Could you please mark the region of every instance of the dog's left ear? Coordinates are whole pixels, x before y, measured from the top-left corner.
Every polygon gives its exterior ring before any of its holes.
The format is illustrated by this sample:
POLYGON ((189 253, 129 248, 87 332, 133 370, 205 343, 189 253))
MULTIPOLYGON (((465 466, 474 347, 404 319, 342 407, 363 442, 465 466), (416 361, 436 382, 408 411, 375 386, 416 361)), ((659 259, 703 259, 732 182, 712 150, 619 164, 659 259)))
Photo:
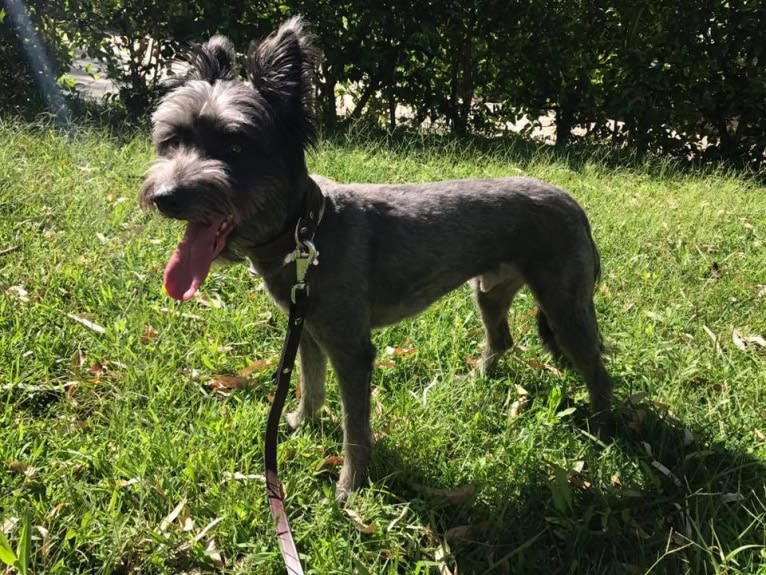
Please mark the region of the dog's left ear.
POLYGON ((306 29, 302 17, 296 16, 283 23, 277 31, 259 43, 252 43, 248 52, 247 67, 248 76, 252 84, 287 124, 294 122, 293 128, 299 130, 304 146, 308 146, 314 143, 315 138, 313 85, 314 75, 320 59, 320 52, 315 46, 313 37, 306 29))

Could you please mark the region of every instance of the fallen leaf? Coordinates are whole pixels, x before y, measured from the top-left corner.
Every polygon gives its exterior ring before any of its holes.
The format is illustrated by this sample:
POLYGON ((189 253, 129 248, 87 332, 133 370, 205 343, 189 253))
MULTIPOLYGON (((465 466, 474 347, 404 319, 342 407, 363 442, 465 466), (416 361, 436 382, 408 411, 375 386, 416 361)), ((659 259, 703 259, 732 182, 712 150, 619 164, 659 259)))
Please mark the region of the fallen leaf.
POLYGON ((525 411, 529 404, 529 397, 525 395, 515 400, 511 405, 509 409, 509 418, 514 419, 520 416, 523 411, 525 411))
POLYGON ((766 441, 766 434, 760 430, 755 428, 754 433, 757 439, 761 441, 766 441))
POLYGON ((470 367, 475 367, 478 365, 479 361, 477 358, 470 356, 466 358, 466 364, 470 367))
POLYGON ((195 543, 200 541, 210 530, 223 520, 223 517, 220 517, 213 520, 205 526, 201 532, 195 536, 194 541, 195 543))
POLYGON ((719 340, 718 336, 709 328, 705 325, 702 325, 703 329, 713 343, 715 347, 716 352, 718 355, 722 355, 722 351, 719 340))
POLYGON ((451 570, 447 563, 446 559, 452 556, 451 555, 448 544, 445 540, 434 550, 434 561, 436 562, 439 569, 439 575, 458 575, 458 573, 451 570))
POLYGON ((70 319, 97 333, 102 334, 106 332, 105 328, 86 318, 72 313, 67 313, 66 316, 70 319))
POLYGON ((29 301, 28 293, 26 289, 20 285, 12 286, 7 289, 6 292, 16 297, 21 301, 25 303, 29 301))
POLYGON ((251 380, 247 377, 223 375, 219 375, 210 380, 207 384, 209 388, 220 395, 225 396, 229 395, 232 391, 245 389, 249 388, 252 384, 251 380))
POLYGON ((562 375, 559 369, 551 365, 534 358, 527 360, 527 364, 534 369, 546 370, 550 372, 559 377, 562 375))
POLYGON ((378 360, 380 361, 376 361, 376 367, 382 369, 390 369, 396 367, 396 363, 392 360, 378 360))
POLYGON ((36 476, 37 472, 36 468, 26 463, 15 460, 8 463, 7 467, 10 472, 15 474, 24 475, 26 479, 32 479, 36 476))
POLYGON ((409 510, 409 506, 405 505, 399 515, 394 519, 390 522, 386 529, 387 532, 390 532, 405 516, 409 510))
POLYGON ((202 292, 196 292, 194 298, 197 302, 203 306, 208 307, 212 309, 219 309, 224 307, 225 305, 218 294, 214 293, 209 296, 205 296, 202 292))
POLYGON ((385 350, 387 355, 400 356, 405 356, 413 354, 417 351, 414 347, 395 347, 387 346, 385 350))
POLYGON ((102 362, 98 361, 94 361, 89 368, 90 373, 91 373, 97 383, 99 381, 102 375, 106 374, 107 370, 106 366, 102 362))
POLYGON ((35 526, 36 530, 40 533, 42 539, 41 552, 42 556, 47 559, 50 553, 50 549, 51 543, 49 539, 49 531, 44 527, 39 525, 35 526))
POLYGON ((708 269, 708 274, 711 278, 715 279, 719 279, 723 276, 720 266, 717 262, 713 262, 708 269))
POLYGON ((453 544, 461 540, 466 541, 486 541, 492 534, 495 529, 495 525, 490 521, 484 521, 476 523, 458 526, 448 529, 444 534, 444 538, 448 543, 453 544))
POLYGON ((663 464, 656 460, 652 460, 652 466, 654 467, 664 475, 673 481, 674 484, 679 487, 681 486, 680 480, 663 464))
POLYGON ((72 356, 70 363, 72 367, 76 369, 80 368, 84 365, 85 361, 85 352, 81 349, 79 345, 72 356))
POLYGON ((265 476, 261 474, 248 474, 246 475, 238 471, 232 473, 227 471, 223 473, 223 481, 249 481, 251 480, 265 482, 265 476))
POLYGON ((118 487, 127 487, 135 484, 139 482, 139 478, 132 478, 127 480, 123 479, 117 479, 115 482, 118 487))
POLYGON ((325 458, 320 464, 318 468, 319 471, 326 470, 330 470, 334 468, 342 466, 344 462, 344 457, 340 455, 332 455, 325 458))
POLYGON ((153 341, 159 334, 159 333, 153 326, 149 325, 144 329, 143 335, 142 333, 140 340, 142 344, 147 345, 153 341))
POLYGON ((476 490, 475 486, 466 484, 456 488, 427 488, 426 491, 428 495, 443 499, 451 505, 459 505, 472 498, 476 490))
POLYGON ((742 338, 742 337, 738 330, 735 327, 732 332, 732 340, 735 346, 741 350, 746 351, 746 345, 742 338))
POLYGON ((721 495, 721 502, 726 503, 739 502, 744 500, 746 498, 740 493, 725 493, 721 495))
POLYGON ((760 336, 756 335, 757 336, 747 336, 743 338, 746 343, 752 343, 762 348, 766 348, 766 339, 760 336))
POLYGON ((159 528, 160 532, 165 533, 168 527, 173 523, 183 510, 186 505, 187 501, 185 498, 180 501, 168 515, 161 521, 159 528))
POLYGON ((271 368, 275 365, 277 361, 277 357, 273 357, 269 359, 256 360, 246 367, 240 370, 237 374, 241 377, 249 377, 252 373, 262 371, 271 368))
POLYGON ((349 508, 345 508, 344 510, 347 516, 351 519, 352 523, 356 528, 360 532, 367 535, 372 534, 377 530, 377 526, 374 521, 370 523, 365 523, 360 515, 354 510, 349 508))
POLYGON ((217 550, 214 536, 208 542, 206 546, 205 553, 211 560, 216 567, 221 568, 225 566, 225 562, 221 553, 217 550))

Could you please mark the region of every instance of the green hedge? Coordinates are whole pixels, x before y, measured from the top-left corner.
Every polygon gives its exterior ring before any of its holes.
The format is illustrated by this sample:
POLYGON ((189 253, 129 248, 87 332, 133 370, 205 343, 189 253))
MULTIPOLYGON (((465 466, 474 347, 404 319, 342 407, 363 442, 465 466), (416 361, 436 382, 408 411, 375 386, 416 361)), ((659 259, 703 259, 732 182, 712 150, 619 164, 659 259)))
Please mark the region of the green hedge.
MULTIPOLYGON (((354 95, 358 104, 350 116, 388 125, 420 126, 424 122, 459 132, 496 132, 523 114, 533 119, 555 111, 558 145, 577 137, 682 157, 733 160, 741 164, 761 165, 766 147, 766 3, 747 0, 716 2, 705 0, 621 0, 603 3, 596 0, 458 0, 430 1, 292 0, 287 2, 142 0, 93 0, 56 3, 57 10, 37 0, 36 17, 59 18, 59 26, 93 54, 106 59, 109 75, 119 83, 122 104, 135 113, 144 114, 156 94, 158 74, 183 45, 217 32, 229 35, 242 52, 250 40, 263 37, 289 15, 300 12, 310 21, 326 56, 317 92, 325 127, 337 122, 336 97, 340 91, 354 95), (133 48, 128 66, 120 66, 110 43, 115 34, 133 48), (395 114, 399 104, 412 111, 405 119, 395 114)), ((0 28, 0 51, 8 32, 0 28)), ((6 91, 0 98, 13 97, 6 91)))

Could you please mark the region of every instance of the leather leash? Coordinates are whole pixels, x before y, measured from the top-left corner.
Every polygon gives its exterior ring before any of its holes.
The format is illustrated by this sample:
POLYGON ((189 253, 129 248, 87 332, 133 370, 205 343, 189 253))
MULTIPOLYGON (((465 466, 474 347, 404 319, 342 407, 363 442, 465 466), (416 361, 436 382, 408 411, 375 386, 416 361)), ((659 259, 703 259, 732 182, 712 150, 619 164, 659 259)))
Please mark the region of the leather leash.
MULTIPOLYGON (((291 290, 288 324, 278 366, 273 378, 273 382, 276 388, 267 423, 265 439, 264 455, 267 496, 272 517, 275 521, 279 545, 288 575, 305 575, 290 528, 284 502, 284 495, 278 475, 277 453, 279 424, 289 388, 309 300, 309 287, 306 276, 311 266, 315 263, 318 253, 313 243, 314 234, 321 219, 324 206, 324 198, 316 185, 309 193, 319 197, 319 208, 308 207, 305 214, 299 219, 294 236, 295 250, 289 255, 295 261, 296 281, 291 290)), ((309 206, 316 202, 308 202, 309 206)))

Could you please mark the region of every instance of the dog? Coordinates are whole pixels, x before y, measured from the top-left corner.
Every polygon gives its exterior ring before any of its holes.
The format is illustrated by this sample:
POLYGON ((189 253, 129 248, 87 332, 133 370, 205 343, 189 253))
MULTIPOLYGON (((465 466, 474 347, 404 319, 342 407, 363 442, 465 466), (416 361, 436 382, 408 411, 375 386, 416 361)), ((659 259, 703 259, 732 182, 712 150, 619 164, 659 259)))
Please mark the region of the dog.
POLYGON ((372 446, 370 423, 370 383, 376 351, 371 341, 371 330, 414 315, 466 281, 470 282, 487 337, 479 367, 489 373, 503 353, 514 345, 506 316, 515 294, 526 283, 539 305, 537 320, 541 340, 554 355, 567 360, 587 382, 594 426, 603 433, 607 430, 613 383, 601 359, 601 341, 593 304, 594 287, 600 272, 600 260, 585 213, 571 196, 550 184, 524 177, 395 185, 345 184, 308 174, 304 152, 316 144, 316 125, 313 113, 313 75, 321 56, 301 17, 292 17, 262 42, 251 44, 246 57, 247 82, 239 81, 236 54, 230 41, 218 35, 193 49, 187 59, 190 68, 160 101, 152 116, 152 136, 158 157, 148 171, 140 192, 140 205, 158 210, 165 217, 187 221, 186 233, 165 267, 164 284, 169 296, 186 301, 200 288, 214 260, 249 262, 262 278, 271 297, 286 310, 297 268, 288 255, 295 247, 293 232, 307 205, 320 199, 324 207, 314 239, 319 255, 309 270, 310 303, 299 351, 303 392, 297 409, 286 416, 291 429, 317 415, 324 401, 327 358, 337 374, 343 407, 344 461, 335 490, 340 503, 366 482, 372 446))

